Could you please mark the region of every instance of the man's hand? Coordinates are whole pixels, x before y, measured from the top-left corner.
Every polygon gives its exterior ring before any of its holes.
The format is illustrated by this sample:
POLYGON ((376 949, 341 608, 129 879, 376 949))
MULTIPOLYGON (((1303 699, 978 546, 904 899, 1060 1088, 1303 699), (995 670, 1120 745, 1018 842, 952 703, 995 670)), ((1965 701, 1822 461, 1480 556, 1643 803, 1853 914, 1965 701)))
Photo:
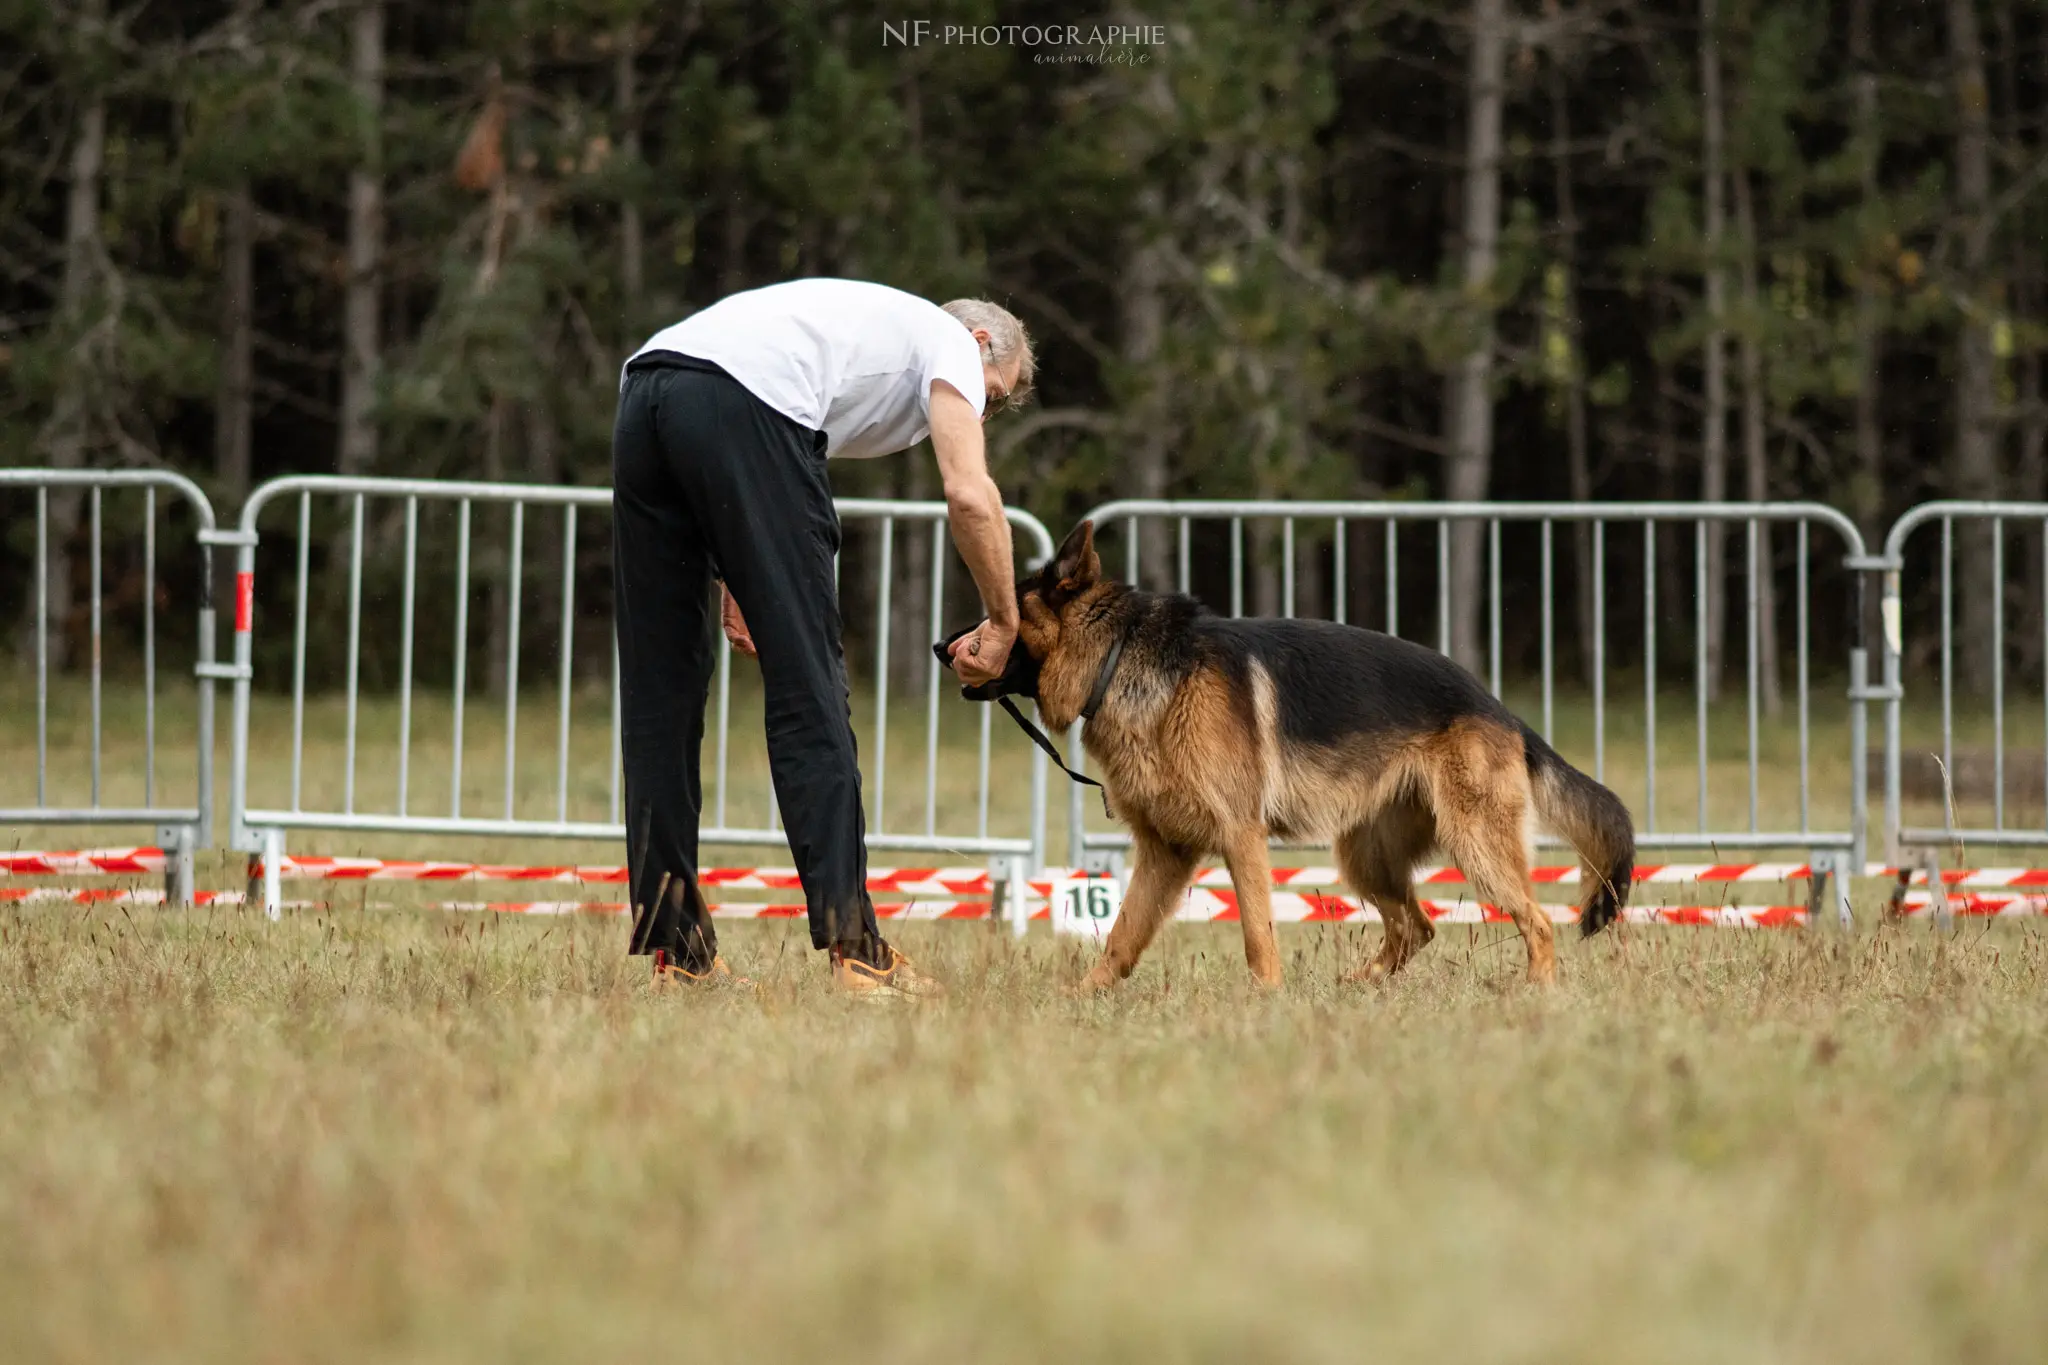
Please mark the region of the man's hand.
POLYGON ((975 686, 996 680, 1004 674, 1010 652, 1016 642, 1016 629, 985 620, 979 627, 956 642, 952 650, 953 668, 964 685, 975 686))
POLYGON ((738 606, 727 587, 721 582, 722 607, 721 612, 721 624, 726 637, 733 647, 748 657, 757 657, 757 650, 738 606))

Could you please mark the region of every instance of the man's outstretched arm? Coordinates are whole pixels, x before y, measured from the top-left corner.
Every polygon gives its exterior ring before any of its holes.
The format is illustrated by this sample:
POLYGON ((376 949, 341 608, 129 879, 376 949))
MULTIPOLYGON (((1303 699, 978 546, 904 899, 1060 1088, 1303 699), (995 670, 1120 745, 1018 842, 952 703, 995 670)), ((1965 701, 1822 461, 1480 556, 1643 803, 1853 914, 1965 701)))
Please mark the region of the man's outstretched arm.
POLYGON ((957 643, 954 653, 956 674, 969 686, 1001 677, 1018 629, 1012 539, 999 491, 988 473, 981 420, 968 399, 944 381, 934 381, 930 406, 931 437, 940 467, 952 536, 979 589, 988 618, 980 628, 957 643))

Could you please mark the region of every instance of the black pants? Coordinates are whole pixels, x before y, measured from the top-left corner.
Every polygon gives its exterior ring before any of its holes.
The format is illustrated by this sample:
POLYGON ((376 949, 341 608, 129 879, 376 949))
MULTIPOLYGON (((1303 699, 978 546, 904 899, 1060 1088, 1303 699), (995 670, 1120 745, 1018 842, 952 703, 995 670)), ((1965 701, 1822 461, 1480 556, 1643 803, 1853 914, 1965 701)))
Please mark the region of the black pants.
POLYGON ((763 674, 767 742, 774 788, 807 900, 813 945, 859 942, 861 957, 877 957, 880 941, 865 884, 864 812, 833 569, 841 533, 826 474, 825 437, 775 411, 708 362, 666 357, 636 362, 624 381, 614 434, 614 551, 629 875, 635 915, 631 952, 666 950, 678 965, 701 971, 715 954, 715 932, 697 879, 703 729, 719 629, 715 579, 722 577, 746 618, 763 674))

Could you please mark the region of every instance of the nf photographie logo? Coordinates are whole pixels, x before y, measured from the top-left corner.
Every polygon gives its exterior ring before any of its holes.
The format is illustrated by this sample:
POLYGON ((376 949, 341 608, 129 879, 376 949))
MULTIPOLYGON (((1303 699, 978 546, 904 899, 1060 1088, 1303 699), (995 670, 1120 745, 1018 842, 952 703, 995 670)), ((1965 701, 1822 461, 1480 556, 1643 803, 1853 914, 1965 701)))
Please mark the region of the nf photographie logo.
POLYGON ((1149 60, 1149 50, 1167 44, 1166 25, 974 25, 940 24, 922 19, 883 22, 883 47, 921 47, 926 45, 988 47, 1010 46, 1032 49, 1034 62, 1045 63, 1141 64, 1149 60))

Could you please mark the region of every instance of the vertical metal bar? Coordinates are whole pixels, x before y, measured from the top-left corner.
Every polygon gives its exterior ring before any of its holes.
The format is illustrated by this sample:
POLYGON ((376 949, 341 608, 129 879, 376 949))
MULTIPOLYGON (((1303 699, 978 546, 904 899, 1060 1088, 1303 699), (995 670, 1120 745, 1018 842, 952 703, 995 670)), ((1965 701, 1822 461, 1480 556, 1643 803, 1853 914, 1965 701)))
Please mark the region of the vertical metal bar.
POLYGON ((1501 571, 1501 526, 1498 518, 1489 519, 1489 645, 1490 689, 1497 699, 1501 694, 1502 682, 1501 640, 1502 636, 1501 571))
POLYGON ((1292 619, 1295 614, 1295 519, 1290 516, 1283 519, 1283 618, 1292 619))
POLYGON ((1135 516, 1126 518, 1126 568, 1125 581, 1134 586, 1142 586, 1139 582, 1139 519, 1135 516))
POLYGON ((577 507, 573 502, 564 505, 561 595, 562 622, 559 665, 557 759, 558 772, 557 820, 566 823, 568 816, 571 701, 573 684, 577 507))
MULTIPOLYGON (((934 835, 936 828, 936 789, 938 765, 940 684, 940 666, 935 655, 928 655, 928 685, 927 689, 925 835, 934 835)), ((946 536, 944 523, 935 519, 929 523, 931 530, 931 585, 929 627, 931 638, 938 639, 943 635, 943 586, 946 536)))
POLYGON ((623 756, 619 656, 615 629, 611 647, 610 727, 608 819, 613 824, 621 824, 621 788, 623 756))
POLYGON ((727 826, 727 806, 730 718, 730 689, 733 653, 730 644, 721 631, 719 636, 718 685, 718 717, 716 743, 717 794, 715 808, 715 825, 721 829, 727 826))
POLYGON ((1656 520, 1646 519, 1644 523, 1643 579, 1645 706, 1645 829, 1654 832, 1656 825, 1657 701, 1656 520))
POLYGON ((1989 588, 1992 599, 1993 613, 1991 642, 1993 711, 1994 829, 2005 829, 2004 685, 2003 680, 2005 596, 2003 517, 1993 517, 1992 522, 1992 581, 1989 588))
POLYGON ((1450 523, 1448 519, 1438 519, 1437 558, 1438 577, 1437 586, 1439 639, 1438 644, 1439 653, 1449 656, 1451 618, 1450 551, 1450 523))
POLYGON ((399 746, 397 793, 397 809, 401 817, 409 812, 409 756, 411 723, 417 553, 418 498, 408 497, 406 501, 402 576, 399 746))
POLYGON ((1761 687, 1761 645, 1760 524, 1754 517, 1746 522, 1746 623, 1748 684, 1747 709, 1749 830, 1753 833, 1758 831, 1759 779, 1759 694, 1761 687))
POLYGON ((471 550, 471 501, 464 497, 458 506, 457 561, 455 588, 455 638, 452 665, 452 735, 450 789, 450 817, 460 818, 462 802, 467 644, 471 550))
POLYGON ((1386 587, 1386 633, 1391 636, 1399 636, 1398 547, 1398 522, 1390 518, 1386 523, 1386 530, 1384 551, 1386 587))
POLYGON ((1347 542, 1348 538, 1346 519, 1338 518, 1335 523, 1334 560, 1333 573, 1334 619, 1340 624, 1347 624, 1348 602, 1347 542))
POLYGON ((1232 517, 1231 522, 1231 554, 1230 613, 1233 618, 1242 617, 1243 581, 1243 567, 1242 518, 1232 517))
MULTIPOLYGON (((1068 865, 1076 869, 1083 865, 1085 853, 1085 817, 1080 784, 1075 781, 1068 784, 1068 865)), ((1082 774, 1086 772, 1086 757, 1081 735, 1082 726, 1074 725, 1069 727, 1067 738, 1067 766, 1071 773, 1082 774)))
POLYGON ((102 743, 102 488, 95 486, 90 489, 90 639, 91 771, 91 803, 94 808, 101 806, 102 743))
MULTIPOLYGON (((1945 780, 1952 780, 1954 772, 1953 731, 1953 621, 1952 610, 1953 588, 1953 518, 1944 517, 1942 521, 1942 555, 1940 600, 1941 614, 1942 745, 1945 780)), ((1950 803, 1945 800, 1943 804, 1943 829, 1953 831, 1954 823, 1950 803)))
POLYGON ((344 813, 353 813, 354 803, 360 649, 361 592, 365 505, 364 495, 358 493, 353 498, 352 509, 346 681, 346 721, 344 813))
POLYGON ((1596 520, 1592 525, 1592 562, 1593 580, 1592 603, 1594 738, 1594 778, 1604 782, 1605 701, 1605 571, 1604 538, 1605 522, 1596 520))
POLYGON ((521 613, 523 593, 523 542, 524 502, 513 502, 511 506, 509 551, 507 563, 506 587, 508 595, 507 618, 507 660, 505 674, 505 719, 503 813, 506 820, 513 819, 515 810, 517 723, 521 613))
POLYGON ((987 838, 989 817, 992 714, 995 707, 984 705, 976 708, 979 718, 978 763, 977 838, 987 838))
POLYGON ((156 705, 155 599, 156 593, 156 488, 151 486, 145 489, 144 564, 144 606, 145 628, 144 651, 145 675, 145 765, 144 804, 154 807, 155 713, 156 705))
POLYGON ((872 829, 878 833, 885 829, 886 807, 888 669, 890 650, 890 630, 894 517, 883 517, 879 561, 880 578, 877 599, 877 627, 874 786, 872 829))
POLYGON ((1708 794, 1708 642, 1707 635, 1709 582, 1707 548, 1708 530, 1707 521, 1695 522, 1695 678, 1697 769, 1697 814, 1698 832, 1705 833, 1709 819, 1708 794))
POLYGON ((305 678, 309 571, 311 493, 302 491, 299 498, 298 532, 295 549, 296 567, 294 632, 292 769, 291 789, 292 811, 301 811, 304 747, 305 678))
POLYGON ((1190 564, 1190 519, 1184 516, 1178 519, 1178 591, 1183 594, 1187 594, 1191 591, 1190 564))
POLYGON ((1547 742, 1554 737, 1554 617, 1553 592, 1553 522, 1546 518, 1540 523, 1541 593, 1541 649, 1542 733, 1547 742))
POLYGON ((35 805, 49 805, 49 486, 38 484, 35 493, 35 805))
POLYGON ((1810 828, 1810 754, 1809 578, 1808 563, 1810 526, 1806 520, 1802 519, 1797 524, 1796 589, 1798 598, 1796 611, 1800 793, 1800 831, 1805 834, 1810 828))

